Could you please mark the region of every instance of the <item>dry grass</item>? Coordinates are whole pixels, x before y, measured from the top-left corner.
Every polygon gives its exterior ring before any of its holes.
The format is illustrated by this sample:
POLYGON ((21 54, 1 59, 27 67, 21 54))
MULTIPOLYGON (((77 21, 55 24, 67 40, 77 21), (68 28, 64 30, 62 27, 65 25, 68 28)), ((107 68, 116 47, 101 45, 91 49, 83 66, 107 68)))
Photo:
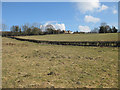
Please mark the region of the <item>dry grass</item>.
POLYGON ((50 35, 44 35, 30 36, 18 36, 21 38, 31 39, 40 40, 57 41, 118 41, 118 33, 108 33, 104 34, 64 34, 50 35))
POLYGON ((2 41, 3 47, 3 51, 2 58, 3 56, 2 63, 2 78, 2 82, 3 88, 24 88, 22 87, 29 88, 42 88, 51 87, 60 88, 58 87, 65 88, 74 88, 78 87, 83 88, 81 87, 94 88, 103 88, 101 87, 108 88, 114 88, 118 87, 118 72, 117 74, 118 68, 118 48, 113 48, 101 47, 103 48, 97 47, 88 47, 72 46, 50 45, 38 44, 30 42, 19 41, 8 38, 1 38, 4 40, 2 41))

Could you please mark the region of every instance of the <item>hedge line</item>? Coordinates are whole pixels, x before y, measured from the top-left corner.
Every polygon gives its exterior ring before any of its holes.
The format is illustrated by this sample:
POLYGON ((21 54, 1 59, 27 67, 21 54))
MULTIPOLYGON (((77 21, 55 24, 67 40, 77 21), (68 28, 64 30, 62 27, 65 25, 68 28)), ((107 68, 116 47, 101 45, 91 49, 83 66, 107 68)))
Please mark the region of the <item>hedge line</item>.
POLYGON ((14 37, 8 37, 10 38, 22 41, 27 41, 37 43, 43 43, 48 44, 61 45, 67 45, 80 46, 96 46, 99 47, 97 46, 104 47, 120 47, 120 41, 77 41, 73 42, 69 41, 49 41, 35 40, 29 39, 25 39, 14 37))

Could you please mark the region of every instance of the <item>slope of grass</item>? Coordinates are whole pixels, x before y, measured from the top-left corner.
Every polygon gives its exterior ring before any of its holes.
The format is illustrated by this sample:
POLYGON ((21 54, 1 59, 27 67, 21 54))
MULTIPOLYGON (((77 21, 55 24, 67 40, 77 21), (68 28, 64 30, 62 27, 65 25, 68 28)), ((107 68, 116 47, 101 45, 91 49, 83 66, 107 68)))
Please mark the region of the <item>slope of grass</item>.
POLYGON ((97 47, 86 47, 72 46, 50 45, 38 44, 30 42, 24 42, 15 40, 8 38, 1 38, 3 39, 2 43, 3 47, 2 56, 2 84, 3 88, 24 88, 22 87, 29 88, 44 88, 49 87, 49 88, 53 87, 57 88, 61 87, 62 88, 75 88, 79 87, 80 88, 84 87, 91 88, 103 88, 101 87, 108 88, 114 88, 118 87, 118 72, 117 74, 118 66, 118 50, 117 48, 113 48, 101 47, 103 48, 97 47))
POLYGON ((118 39, 118 34, 116 33, 108 33, 104 34, 65 34, 51 35, 44 35, 30 36, 19 36, 19 38, 33 39, 40 40, 56 41, 117 41, 118 39))

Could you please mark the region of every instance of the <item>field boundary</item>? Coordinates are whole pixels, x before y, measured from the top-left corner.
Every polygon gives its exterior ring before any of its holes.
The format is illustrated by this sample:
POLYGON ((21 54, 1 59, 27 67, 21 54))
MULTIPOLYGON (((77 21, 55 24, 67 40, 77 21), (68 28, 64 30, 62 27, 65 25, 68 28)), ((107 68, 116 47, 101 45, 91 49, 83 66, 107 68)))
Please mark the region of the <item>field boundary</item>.
POLYGON ((51 44, 54 45, 66 45, 79 46, 90 46, 103 47, 120 47, 120 41, 46 41, 40 40, 26 39, 14 37, 7 37, 10 38, 22 41, 27 41, 37 43, 51 44))

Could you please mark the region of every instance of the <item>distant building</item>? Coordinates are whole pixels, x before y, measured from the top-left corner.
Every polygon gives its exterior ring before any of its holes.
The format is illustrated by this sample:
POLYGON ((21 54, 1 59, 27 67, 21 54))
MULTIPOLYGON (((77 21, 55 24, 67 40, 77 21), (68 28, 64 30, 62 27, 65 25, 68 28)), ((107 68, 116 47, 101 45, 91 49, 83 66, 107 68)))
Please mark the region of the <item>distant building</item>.
POLYGON ((68 29, 68 34, 72 34, 73 32, 69 30, 68 29))
POLYGON ((66 34, 72 34, 73 32, 69 30, 67 31, 63 30, 63 33, 66 34))

